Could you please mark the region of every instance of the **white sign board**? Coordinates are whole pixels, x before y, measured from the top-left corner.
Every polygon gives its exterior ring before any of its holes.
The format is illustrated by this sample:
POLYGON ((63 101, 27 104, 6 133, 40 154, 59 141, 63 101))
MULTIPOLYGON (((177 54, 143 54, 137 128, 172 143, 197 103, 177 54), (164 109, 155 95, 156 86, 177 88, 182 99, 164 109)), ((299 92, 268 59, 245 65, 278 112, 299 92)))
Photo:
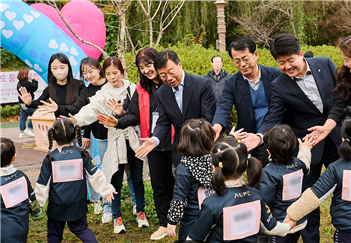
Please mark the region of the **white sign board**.
MULTIPOLYGON (((12 71, 8 72, 0 72, 0 104, 14 103, 18 102, 18 98, 17 91, 16 87, 18 82, 17 75, 18 75, 18 71, 12 71)), ((29 76, 33 75, 36 81, 37 79, 38 83, 38 90, 34 93, 35 97, 35 99, 39 97, 47 85, 45 81, 35 72, 32 70, 29 71, 29 76)))

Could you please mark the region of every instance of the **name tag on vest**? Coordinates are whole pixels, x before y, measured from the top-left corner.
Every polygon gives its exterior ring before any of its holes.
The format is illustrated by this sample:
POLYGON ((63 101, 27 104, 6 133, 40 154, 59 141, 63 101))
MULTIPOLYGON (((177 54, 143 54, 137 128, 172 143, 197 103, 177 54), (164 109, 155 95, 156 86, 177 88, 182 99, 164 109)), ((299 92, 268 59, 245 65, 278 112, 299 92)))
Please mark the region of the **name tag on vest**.
POLYGON ((284 201, 293 199, 297 198, 301 196, 302 187, 303 177, 303 173, 302 169, 298 170, 298 171, 284 175, 283 176, 283 191, 282 200, 284 201))
POLYGON ((351 170, 345 170, 343 171, 342 188, 342 193, 341 198, 342 200, 351 201, 351 170))
POLYGON ((28 191, 27 182, 25 178, 26 177, 22 177, 18 179, 5 185, 0 187, 0 192, 1 194, 6 208, 9 208, 16 205, 25 200, 28 199, 28 191))
POLYGON ((201 211, 201 205, 204 200, 205 199, 210 196, 214 194, 215 192, 216 191, 207 188, 203 186, 201 186, 198 190, 198 198, 199 208, 201 211))
POLYGON ((82 159, 76 159, 72 160, 54 161, 53 160, 52 165, 53 183, 63 182, 67 182, 71 181, 82 180, 83 178, 83 163, 82 159))
POLYGON ((252 235, 258 234, 259 230, 261 215, 261 204, 259 200, 251 202, 242 204, 223 208, 223 240, 228 241, 242 239, 252 235))

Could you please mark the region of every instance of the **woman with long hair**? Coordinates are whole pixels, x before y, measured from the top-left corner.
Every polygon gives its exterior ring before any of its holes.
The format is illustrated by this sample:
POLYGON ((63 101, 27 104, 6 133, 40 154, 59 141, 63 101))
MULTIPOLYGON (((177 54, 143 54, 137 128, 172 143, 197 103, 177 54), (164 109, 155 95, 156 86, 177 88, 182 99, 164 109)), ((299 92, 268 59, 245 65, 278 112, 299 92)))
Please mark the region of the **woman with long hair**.
MULTIPOLYGON (((130 104, 128 108, 128 112, 125 116, 118 118, 110 117, 103 115, 99 115, 98 118, 102 124, 123 129, 136 123, 140 123, 141 138, 151 137, 158 113, 158 105, 156 97, 156 92, 163 83, 154 67, 153 63, 158 53, 156 49, 148 47, 138 52, 135 59, 136 66, 138 67, 140 79, 137 85, 130 104)), ((172 172, 172 152, 171 135, 170 133, 165 146, 160 145, 152 150, 148 155, 148 161, 156 211, 160 226, 158 230, 151 235, 150 240, 157 240, 167 236, 167 214, 173 195, 174 178, 172 172)), ((117 104, 115 106, 121 106, 117 104)))
POLYGON ((78 97, 81 90, 85 87, 82 82, 73 78, 73 73, 71 65, 69 60, 65 54, 61 53, 57 53, 52 55, 49 61, 48 68, 48 85, 43 91, 40 97, 36 100, 32 100, 32 97, 25 87, 21 87, 19 90, 19 96, 25 105, 29 108, 36 108, 43 103, 40 101, 46 101, 50 98, 54 101, 59 105, 70 105, 74 103, 78 97))
MULTIPOLYGON (((108 142, 102 165, 102 170, 107 178, 116 189, 118 193, 112 203, 112 210, 114 221, 114 233, 124 233, 126 230, 122 221, 122 214, 120 210, 120 196, 122 185, 124 168, 125 164, 129 164, 131 176, 135 193, 137 208, 137 219, 138 227, 148 227, 149 225, 144 212, 145 203, 144 198, 144 187, 142 175, 143 169, 143 161, 135 157, 135 150, 140 146, 139 135, 139 126, 129 126, 124 129, 108 128, 108 142)), ((109 104, 114 101, 118 103, 122 104, 122 108, 126 109, 135 90, 135 85, 122 78, 124 71, 120 60, 115 57, 108 57, 103 64, 103 71, 108 82, 90 99, 90 103, 85 106, 74 116, 70 115, 72 122, 81 126, 85 126, 97 121, 97 114, 114 115, 118 117, 125 115, 124 110, 114 114, 109 104)))
MULTIPOLYGON (((32 115, 35 111, 35 109, 31 108, 27 108, 22 104, 24 104, 20 97, 18 97, 20 110, 21 110, 20 115, 20 131, 19 138, 32 137, 34 137, 32 122, 33 121, 29 120, 28 125, 27 129, 26 127, 26 123, 27 117, 32 115)), ((17 93, 21 87, 25 87, 31 96, 32 100, 34 97, 34 93, 38 88, 38 81, 34 79, 34 76, 29 76, 29 70, 26 68, 21 68, 18 73, 17 78, 19 80, 17 84, 17 93)))

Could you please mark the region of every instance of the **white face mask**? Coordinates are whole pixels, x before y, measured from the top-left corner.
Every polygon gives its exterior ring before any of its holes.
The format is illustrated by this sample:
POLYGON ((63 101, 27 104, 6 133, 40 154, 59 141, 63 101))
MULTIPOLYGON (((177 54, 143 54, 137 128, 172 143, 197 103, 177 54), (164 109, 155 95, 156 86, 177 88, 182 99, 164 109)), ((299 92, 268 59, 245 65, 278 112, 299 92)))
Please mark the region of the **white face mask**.
POLYGON ((68 74, 68 66, 67 68, 56 70, 52 70, 52 73, 53 75, 57 80, 61 81, 65 79, 66 79, 66 78, 68 74))

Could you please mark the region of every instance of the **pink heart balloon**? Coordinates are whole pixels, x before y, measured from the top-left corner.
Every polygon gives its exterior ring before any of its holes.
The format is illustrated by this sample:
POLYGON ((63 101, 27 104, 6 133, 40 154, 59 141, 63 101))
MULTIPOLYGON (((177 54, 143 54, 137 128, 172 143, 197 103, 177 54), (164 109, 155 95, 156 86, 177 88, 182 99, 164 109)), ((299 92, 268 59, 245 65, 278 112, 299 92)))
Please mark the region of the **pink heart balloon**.
MULTIPOLYGON (((93 3, 89 1, 83 0, 73 0, 65 5, 61 10, 61 13, 77 35, 84 40, 94 44, 98 46, 103 50, 105 46, 106 36, 106 29, 104 20, 104 16, 100 9, 93 3)), ((57 12, 55 8, 45 4, 38 3, 30 5, 30 6, 39 11, 45 15, 49 18, 67 34, 84 52, 88 57, 93 57, 97 59, 100 57, 101 53, 98 49, 89 45, 83 43, 76 38, 71 32, 62 20, 57 12)), ((56 38, 66 38, 61 36, 56 36, 56 38)))

